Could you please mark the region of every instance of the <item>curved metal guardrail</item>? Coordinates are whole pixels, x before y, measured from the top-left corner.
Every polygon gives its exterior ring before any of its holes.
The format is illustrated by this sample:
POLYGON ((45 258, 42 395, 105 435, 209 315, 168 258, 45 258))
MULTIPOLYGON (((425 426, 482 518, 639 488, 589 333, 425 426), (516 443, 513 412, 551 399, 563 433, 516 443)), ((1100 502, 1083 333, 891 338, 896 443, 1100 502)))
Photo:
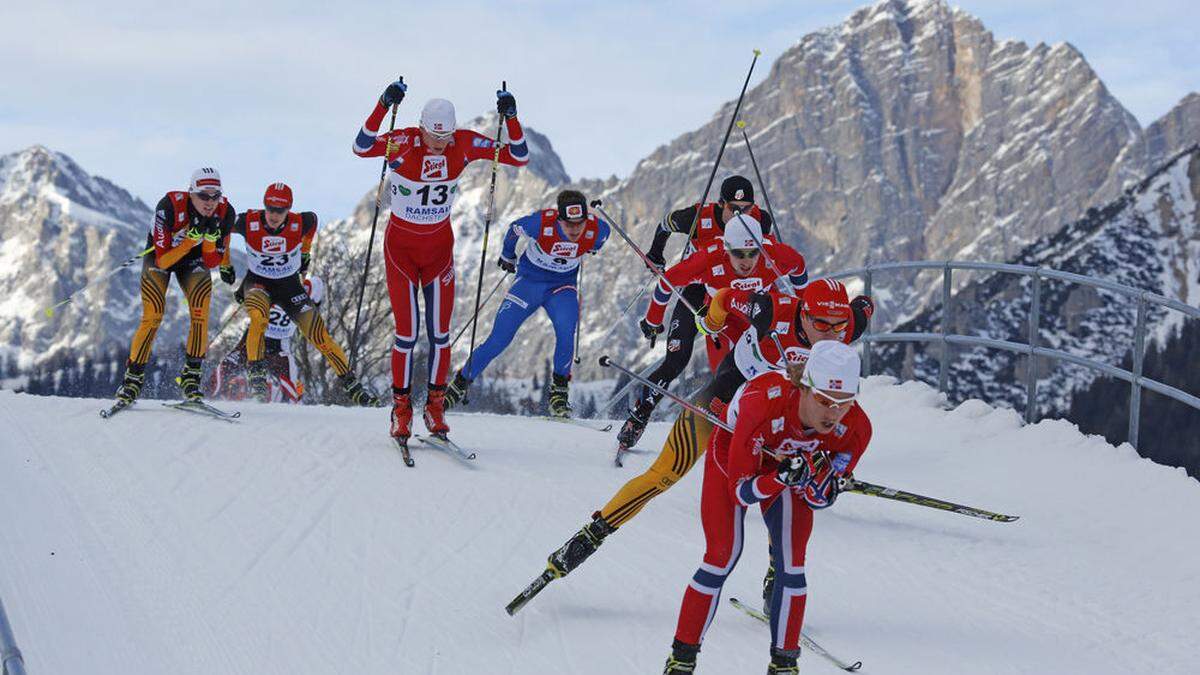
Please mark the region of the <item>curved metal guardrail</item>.
POLYGON ((1157 305, 1200 320, 1200 309, 1151 292, 1105 280, 1048 268, 1009 264, 949 260, 883 263, 831 274, 829 278, 861 277, 864 281, 864 293, 870 295, 875 275, 881 272, 943 270, 941 333, 866 333, 863 337, 863 368, 866 375, 871 372, 872 343, 897 342, 942 343, 938 381, 939 391, 945 391, 949 372, 950 347, 954 345, 985 347, 1029 356, 1025 374, 1026 396, 1025 418, 1029 422, 1036 421, 1037 376, 1034 356, 1076 364, 1131 383, 1128 442, 1136 448, 1138 444, 1142 389, 1148 389, 1200 410, 1200 397, 1143 376, 1148 305, 1157 305), (1041 308, 1041 283, 1043 279, 1053 279, 1110 291, 1137 300, 1137 314, 1134 338, 1132 372, 1127 370, 1058 350, 1037 346, 1041 308), (953 270, 997 272, 1032 277, 1028 343, 1023 343, 950 333, 950 320, 953 304, 953 270))
POLYGON ((25 669, 22 654, 16 645, 15 640, 4 609, 2 601, 0 601, 0 672, 4 675, 25 675, 25 669))

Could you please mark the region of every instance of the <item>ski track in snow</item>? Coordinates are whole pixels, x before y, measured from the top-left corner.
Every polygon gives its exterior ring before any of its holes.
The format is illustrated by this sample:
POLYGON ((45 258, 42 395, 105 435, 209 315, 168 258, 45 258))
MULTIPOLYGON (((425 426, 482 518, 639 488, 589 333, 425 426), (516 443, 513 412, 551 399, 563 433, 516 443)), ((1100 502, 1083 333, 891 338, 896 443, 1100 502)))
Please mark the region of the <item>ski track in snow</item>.
MULTIPOLYGON (((30 673, 323 673, 658 673, 670 647, 681 596, 703 553, 698 504, 701 468, 652 503, 568 578, 557 580, 513 618, 503 606, 544 568, 546 556, 587 521, 621 484, 653 462, 655 452, 628 455, 624 470, 612 467, 613 435, 526 418, 455 414, 453 438, 480 456, 472 465, 414 443, 415 468, 406 468, 386 435, 386 411, 240 404, 245 415, 237 426, 163 409, 148 401, 105 422, 96 415, 100 401, 30 397, 0 391, 0 514, 0 588, 30 673)), ((1193 638, 1200 628, 1199 483, 1054 420, 1023 427, 1017 415, 973 400, 945 411, 936 392, 921 384, 871 378, 863 400, 876 436, 857 473, 866 480, 1022 516, 1016 523, 999 524, 859 495, 844 495, 833 509, 819 513, 809 550, 807 632, 835 655, 864 662, 863 673, 1190 673, 1200 671, 1193 638)), ((768 546, 760 515, 747 513, 745 551, 729 581, 700 657, 699 674, 762 672, 767 661, 768 632, 725 602, 731 596, 758 605, 768 546)), ((656 451, 669 429, 666 423, 652 425, 640 447, 656 451)), ((803 656, 804 673, 839 672, 817 656, 803 656)))

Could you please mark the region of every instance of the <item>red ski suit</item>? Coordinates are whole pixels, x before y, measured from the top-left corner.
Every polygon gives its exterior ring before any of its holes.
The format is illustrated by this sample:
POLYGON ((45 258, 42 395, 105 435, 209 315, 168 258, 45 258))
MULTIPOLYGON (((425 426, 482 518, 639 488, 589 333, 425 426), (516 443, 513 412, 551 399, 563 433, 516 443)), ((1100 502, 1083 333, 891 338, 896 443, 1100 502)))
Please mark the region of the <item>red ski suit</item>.
MULTIPOLYGON (((472 130, 457 129, 450 144, 438 155, 423 144, 418 126, 380 134, 379 127, 388 108, 378 102, 357 136, 353 152, 362 157, 386 156, 388 162, 387 187, 391 208, 384 246, 387 284, 396 327, 392 357, 393 388, 396 393, 407 393, 411 385, 412 355, 419 335, 418 288, 423 293, 429 354, 430 385, 446 385, 450 362, 449 333, 455 294, 455 273, 453 259, 454 236, 450 220, 451 208, 459 193, 458 182, 463 170, 471 161, 492 159, 495 153, 493 140, 472 130)), ((515 117, 506 120, 509 142, 499 150, 500 163, 522 167, 530 158, 520 123, 515 117)))
POLYGON ((702 563, 684 594, 675 638, 684 643, 699 645, 715 613, 723 584, 736 564, 743 546, 742 530, 746 509, 757 502, 768 529, 776 580, 770 602, 772 647, 789 651, 798 649, 806 601, 805 552, 813 521, 813 511, 798 488, 790 488, 777 478, 778 460, 763 451, 765 447, 779 456, 795 456, 803 453, 828 452, 839 475, 850 475, 870 440, 872 427, 864 411, 855 403, 832 432, 824 435, 804 427, 799 417, 799 391, 780 371, 770 371, 743 384, 728 407, 726 418, 734 433, 718 428, 710 439, 703 479, 701 513, 707 548, 702 563))

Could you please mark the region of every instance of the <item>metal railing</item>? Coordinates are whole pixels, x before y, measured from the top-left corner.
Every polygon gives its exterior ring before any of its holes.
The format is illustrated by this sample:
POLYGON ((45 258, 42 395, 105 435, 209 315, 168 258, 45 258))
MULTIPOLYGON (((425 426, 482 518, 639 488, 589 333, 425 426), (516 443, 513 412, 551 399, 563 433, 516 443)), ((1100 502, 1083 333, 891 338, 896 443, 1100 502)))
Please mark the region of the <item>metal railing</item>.
POLYGON ((938 377, 939 391, 946 391, 952 345, 973 346, 1006 351, 1027 356, 1025 375, 1026 402, 1025 417, 1027 422, 1036 422, 1038 381, 1035 357, 1072 363, 1130 383, 1128 441, 1136 448, 1138 444, 1142 389, 1148 389, 1200 410, 1200 398, 1163 383, 1143 377, 1148 307, 1154 305, 1181 312, 1189 317, 1200 319, 1200 309, 1151 292, 1105 280, 1047 268, 1021 265, 949 260, 945 261, 918 261, 876 264, 828 275, 832 278, 861 277, 864 281, 864 294, 870 295, 875 274, 882 272, 942 270, 942 310, 939 333, 871 333, 869 328, 863 338, 863 369, 865 374, 871 373, 872 347, 874 343, 900 342, 941 343, 938 377), (1136 300, 1137 313, 1132 350, 1132 371, 1058 350, 1037 346, 1041 318, 1042 282, 1046 278, 1114 292, 1136 300), (952 333, 950 329, 953 309, 953 270, 996 272, 1032 277, 1028 343, 1022 343, 952 333))
POLYGON ((4 675, 25 675, 25 669, 22 654, 16 645, 15 638, 5 612, 2 600, 0 600, 0 672, 4 675))

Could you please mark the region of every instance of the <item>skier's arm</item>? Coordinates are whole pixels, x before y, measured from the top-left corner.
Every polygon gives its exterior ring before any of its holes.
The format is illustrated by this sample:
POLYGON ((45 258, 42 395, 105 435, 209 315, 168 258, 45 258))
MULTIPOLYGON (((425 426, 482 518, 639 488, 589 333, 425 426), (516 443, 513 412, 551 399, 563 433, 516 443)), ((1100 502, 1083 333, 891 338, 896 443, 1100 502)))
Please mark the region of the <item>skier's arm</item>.
POLYGON ((311 258, 311 253, 318 228, 318 220, 317 215, 313 212, 301 212, 301 218, 303 234, 301 249, 301 260, 300 273, 304 274, 307 270, 310 264, 311 258))
POLYGON ((206 234, 201 245, 202 259, 204 266, 209 269, 214 269, 221 265, 228 249, 229 238, 236 219, 236 210, 228 203, 224 215, 219 217, 215 215, 210 217, 210 226, 216 229, 206 234), (214 225, 213 220, 217 220, 214 225))
POLYGON ((781 272, 786 274, 793 287, 798 290, 802 289, 808 285, 808 277, 805 260, 802 254, 790 246, 782 243, 777 243, 769 246, 769 253, 781 272))
POLYGON ((155 252, 155 263, 161 269, 169 268, 181 260, 201 239, 185 237, 178 246, 173 246, 172 226, 175 221, 175 214, 173 204, 169 198, 164 197, 157 205, 153 230, 153 237, 155 252))
POLYGON ((501 256, 505 261, 515 262, 517 256, 516 247, 522 236, 531 237, 531 229, 535 233, 540 221, 540 210, 513 221, 506 232, 502 248, 501 256))
POLYGON ((381 138, 379 132, 382 121, 389 109, 378 99, 374 108, 364 123, 358 134, 354 143, 353 150, 355 154, 361 157, 376 157, 383 156, 387 148, 386 138, 381 138))
POLYGON ((664 318, 666 307, 672 295, 670 288, 663 280, 664 278, 677 289, 681 289, 691 283, 703 280, 703 273, 709 257, 703 253, 690 256, 666 271, 659 280, 655 288, 644 319, 652 325, 661 326, 664 318))
POLYGON ((597 218, 597 231, 596 240, 590 252, 592 254, 597 254, 606 243, 611 233, 611 227, 605 220, 597 218))
POLYGON ((850 304, 852 317, 851 322, 851 329, 846 332, 846 343, 849 344, 861 337, 865 332, 868 326, 874 310, 873 302, 869 296, 862 295, 854 297, 850 304))
POLYGON ((685 233, 690 233, 699 205, 673 211, 669 213, 664 217, 655 230, 653 241, 646 256, 660 266, 665 263, 664 250, 671 234, 680 232, 685 233))
POLYGON ((769 408, 767 404, 767 392, 748 387, 738 398, 738 415, 729 449, 728 484, 734 499, 740 504, 746 507, 774 496, 783 491, 787 486, 779 480, 776 470, 763 470, 764 440, 770 427, 769 408))
MULTIPOLYGON (((511 118, 505 121, 508 126, 510 142, 502 145, 499 154, 500 163, 513 166, 525 166, 529 160, 528 148, 523 136, 519 121, 515 118, 511 118), (515 126, 516 132, 515 137, 513 131, 515 126)), ((455 143, 463 143, 464 153, 469 161, 482 160, 491 160, 493 156, 495 145, 492 139, 477 132, 469 130, 461 130, 456 133, 455 143)))

